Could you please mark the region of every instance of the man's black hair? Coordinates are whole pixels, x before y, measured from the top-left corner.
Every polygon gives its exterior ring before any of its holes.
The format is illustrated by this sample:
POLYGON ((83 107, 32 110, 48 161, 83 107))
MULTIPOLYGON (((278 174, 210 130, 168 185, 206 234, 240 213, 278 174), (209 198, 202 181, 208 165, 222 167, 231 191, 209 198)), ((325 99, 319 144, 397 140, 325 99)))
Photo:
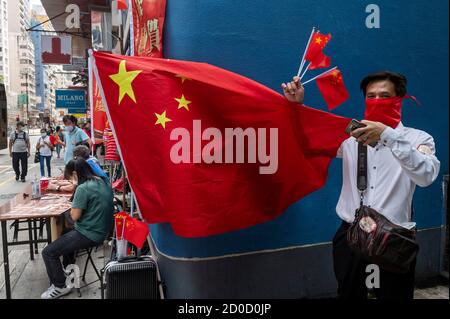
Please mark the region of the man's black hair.
POLYGON ((395 90, 397 96, 402 97, 406 95, 407 91, 407 78, 403 75, 399 73, 388 71, 382 71, 368 75, 361 81, 360 88, 363 93, 365 97, 367 88, 370 83, 387 80, 394 84, 395 90))
POLYGON ((77 125, 78 121, 76 117, 72 115, 65 115, 63 118, 63 123, 67 123, 67 121, 70 121, 76 125, 77 125))
POLYGON ((79 158, 84 158, 85 160, 89 159, 90 155, 90 148, 85 145, 77 145, 79 146, 75 146, 73 150, 73 157, 76 158, 81 157, 79 158))

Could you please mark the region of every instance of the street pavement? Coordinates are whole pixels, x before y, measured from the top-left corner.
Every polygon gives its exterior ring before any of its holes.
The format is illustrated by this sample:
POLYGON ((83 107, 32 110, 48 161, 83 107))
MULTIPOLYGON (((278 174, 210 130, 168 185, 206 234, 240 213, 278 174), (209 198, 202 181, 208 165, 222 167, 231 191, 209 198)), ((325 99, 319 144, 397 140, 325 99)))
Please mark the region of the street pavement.
MULTIPOLYGON (((41 243, 33 261, 30 260, 29 249, 28 245, 13 246, 9 247, 10 275, 13 298, 24 299, 36 299, 40 298, 41 293, 49 287, 49 283, 41 253, 46 244, 41 243)), ((7 202, 13 197, 22 192, 31 182, 35 175, 40 179, 40 172, 39 163, 34 163, 35 147, 40 135, 39 130, 30 130, 31 154, 28 160, 28 172, 25 183, 15 181, 15 174, 12 168, 12 163, 8 148, 0 151, 0 206, 7 202)), ((87 299, 96 299, 100 298, 99 282, 94 283, 81 289, 82 298, 87 299)), ((51 164, 52 176, 60 175, 64 166, 63 158, 58 159, 55 152, 51 164)), ((99 270, 103 267, 106 247, 101 247, 93 253, 93 259, 99 270)), ((4 279, 3 254, 0 250, 0 299, 5 298, 4 279)), ((87 271, 86 282, 89 283, 97 279, 96 274, 90 264, 87 271)), ((77 259, 77 263, 83 272, 85 262, 85 256, 77 259)), ((18 240, 28 240, 28 235, 26 231, 19 232, 18 240)), ((80 298, 76 292, 72 292, 71 294, 63 297, 69 299, 76 298, 80 298)), ((12 240, 12 229, 9 229, 11 222, 8 225, 8 232, 9 240, 12 240)), ((0 249, 3 241, 0 236, 0 249)), ((63 150, 61 156, 64 156, 63 150)), ((85 285, 82 281, 80 284, 85 285)))

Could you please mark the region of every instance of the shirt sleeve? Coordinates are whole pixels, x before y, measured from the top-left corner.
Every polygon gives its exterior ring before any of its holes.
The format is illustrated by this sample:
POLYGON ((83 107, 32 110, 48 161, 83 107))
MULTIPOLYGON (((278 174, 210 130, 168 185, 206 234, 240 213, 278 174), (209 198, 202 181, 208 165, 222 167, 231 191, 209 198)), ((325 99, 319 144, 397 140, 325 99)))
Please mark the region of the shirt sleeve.
POLYGON ((337 151, 336 158, 343 158, 343 149, 345 140, 340 146, 338 150, 337 151))
POLYGON ((413 182, 422 187, 428 186, 438 177, 440 166, 440 162, 435 155, 435 146, 433 138, 429 135, 423 132, 414 143, 405 139, 405 137, 399 132, 389 127, 387 127, 381 135, 381 141, 383 144, 391 149, 392 153, 403 169, 413 182))
POLYGON ((89 139, 89 137, 81 128, 79 131, 80 142, 81 142, 85 141, 89 139))
POLYGON ((84 210, 87 209, 88 199, 87 193, 84 187, 79 187, 81 186, 77 187, 72 204, 72 208, 76 208, 84 210))

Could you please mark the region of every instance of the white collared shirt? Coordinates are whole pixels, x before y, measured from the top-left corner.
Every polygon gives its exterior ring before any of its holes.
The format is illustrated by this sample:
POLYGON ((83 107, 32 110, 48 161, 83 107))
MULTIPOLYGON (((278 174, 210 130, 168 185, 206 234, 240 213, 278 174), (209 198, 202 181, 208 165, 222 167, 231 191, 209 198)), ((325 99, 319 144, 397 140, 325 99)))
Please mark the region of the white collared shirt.
MULTIPOLYGON (((435 146, 433 138, 424 131, 406 127, 400 122, 395 130, 389 127, 384 130, 377 146, 373 147, 368 146, 367 171, 368 184, 364 196, 364 204, 374 209, 385 216, 392 222, 407 228, 412 228, 416 224, 411 222, 411 204, 416 184, 424 188, 429 185, 437 178, 441 164, 435 155, 435 146)), ((357 163, 358 143, 355 138, 351 137, 342 143, 338 151, 337 157, 343 158, 343 183, 339 200, 336 209, 338 216, 343 220, 349 223, 353 222, 355 210, 360 206, 360 194, 357 188, 357 163)))

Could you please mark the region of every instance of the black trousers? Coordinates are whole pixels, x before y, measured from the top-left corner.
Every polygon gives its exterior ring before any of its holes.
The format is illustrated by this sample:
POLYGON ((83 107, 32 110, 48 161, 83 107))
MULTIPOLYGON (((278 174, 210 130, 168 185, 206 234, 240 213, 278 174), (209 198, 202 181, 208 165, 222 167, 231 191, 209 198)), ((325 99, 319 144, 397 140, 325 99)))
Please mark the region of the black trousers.
MULTIPOLYGON (((333 238, 333 251, 334 271, 338 284, 338 298, 344 300, 363 299, 367 299, 368 291, 366 284, 366 279, 373 273, 370 271, 366 272, 366 268, 369 263, 355 255, 347 244, 346 233, 350 225, 344 221, 333 238)), ((397 299, 401 299, 406 300, 413 299, 414 293, 414 280, 416 260, 411 263, 411 268, 407 273, 403 274, 394 273, 386 271, 380 268, 379 288, 372 289, 378 299, 386 300, 397 299)))
POLYGON ((44 248, 42 252, 42 256, 45 264, 50 283, 55 285, 56 287, 61 288, 65 287, 66 283, 66 279, 60 259, 60 256, 63 256, 65 261, 65 267, 71 263, 75 263, 74 257, 74 253, 78 250, 84 249, 97 246, 99 243, 94 242, 75 230, 71 230, 44 248))
POLYGON ((20 176, 22 178, 20 179, 25 179, 26 175, 27 175, 28 165, 28 156, 27 152, 12 152, 12 163, 16 176, 20 176), (20 171, 19 162, 21 167, 22 171, 20 171))

